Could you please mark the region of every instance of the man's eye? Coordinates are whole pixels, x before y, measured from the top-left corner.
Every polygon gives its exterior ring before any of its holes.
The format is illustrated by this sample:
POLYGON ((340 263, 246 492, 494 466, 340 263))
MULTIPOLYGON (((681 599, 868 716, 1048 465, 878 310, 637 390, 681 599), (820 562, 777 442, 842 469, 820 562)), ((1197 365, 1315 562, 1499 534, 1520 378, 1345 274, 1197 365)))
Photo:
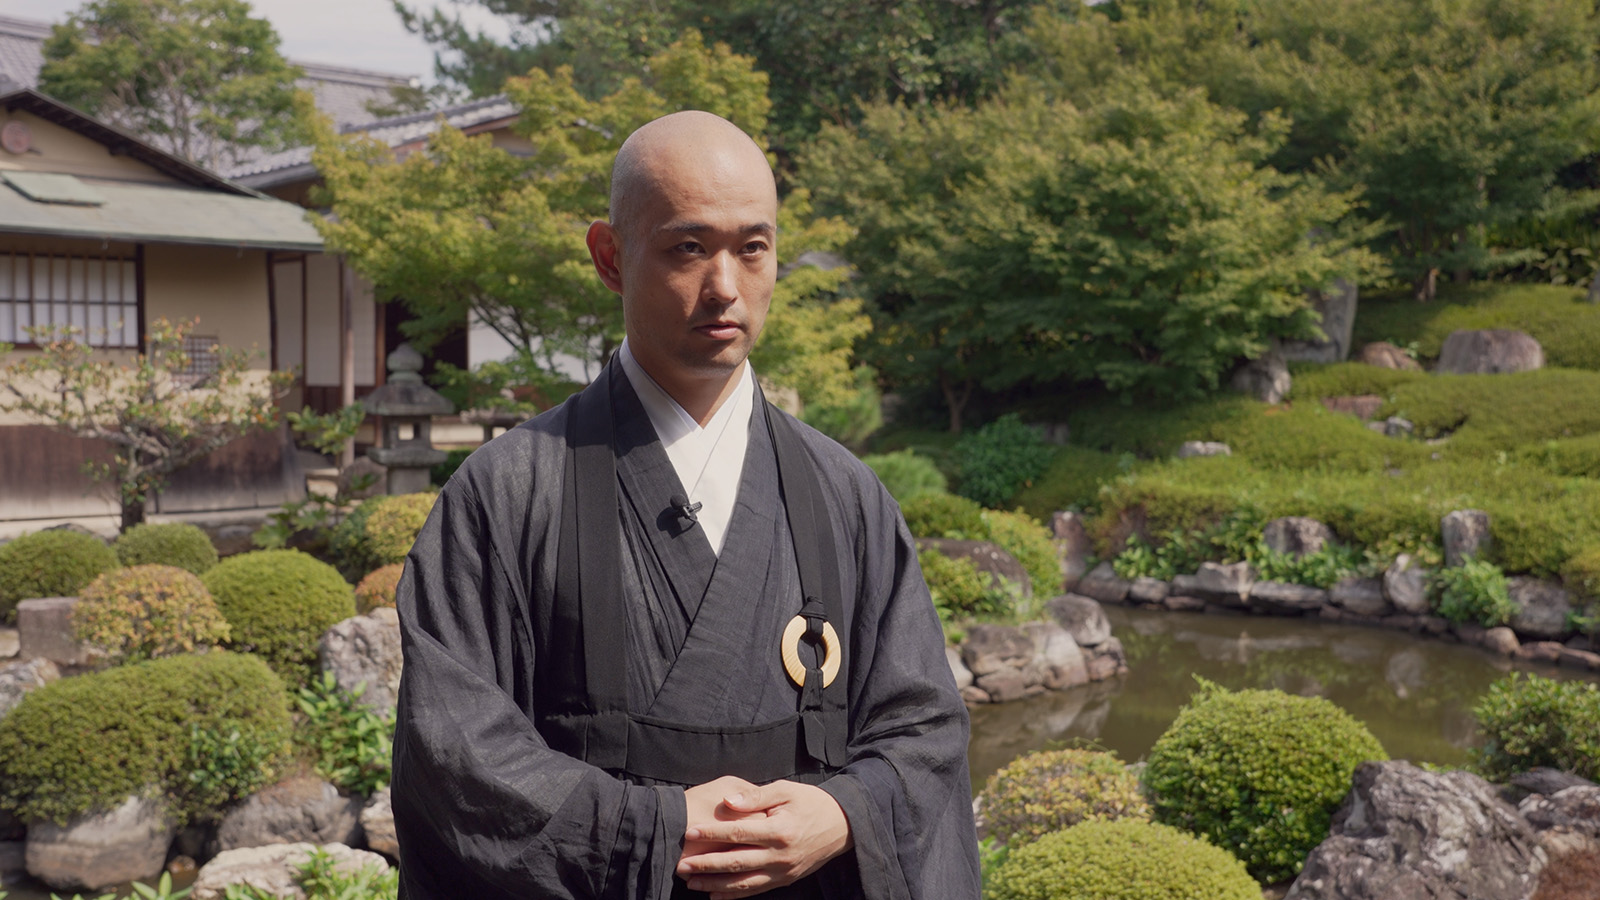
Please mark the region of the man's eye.
POLYGON ((674 247, 674 251, 680 253, 691 254, 700 252, 700 245, 696 242, 682 242, 674 247))
POLYGON ((763 242, 758 241, 754 241, 747 244, 742 248, 742 252, 748 255, 756 255, 762 253, 767 249, 767 245, 763 242))

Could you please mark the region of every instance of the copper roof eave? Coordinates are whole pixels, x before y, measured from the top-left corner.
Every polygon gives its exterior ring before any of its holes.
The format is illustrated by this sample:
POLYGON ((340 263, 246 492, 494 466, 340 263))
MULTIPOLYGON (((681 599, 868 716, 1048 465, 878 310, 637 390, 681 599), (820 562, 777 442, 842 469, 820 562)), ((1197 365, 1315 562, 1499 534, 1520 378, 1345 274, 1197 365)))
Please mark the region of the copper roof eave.
POLYGON ((23 89, 0 96, 0 103, 8 112, 21 109, 45 120, 77 132, 105 146, 111 154, 128 156, 180 181, 191 185, 221 190, 244 196, 261 197, 259 193, 215 174, 201 167, 152 146, 134 135, 100 121, 77 109, 31 89, 23 89))
POLYGON ((218 238, 188 237, 120 232, 95 233, 72 229, 41 227, 17 227, 0 223, 0 234, 42 235, 50 237, 93 241, 181 246, 205 246, 257 250, 284 250, 321 252, 325 249, 322 242, 295 241, 291 240, 259 241, 218 238))

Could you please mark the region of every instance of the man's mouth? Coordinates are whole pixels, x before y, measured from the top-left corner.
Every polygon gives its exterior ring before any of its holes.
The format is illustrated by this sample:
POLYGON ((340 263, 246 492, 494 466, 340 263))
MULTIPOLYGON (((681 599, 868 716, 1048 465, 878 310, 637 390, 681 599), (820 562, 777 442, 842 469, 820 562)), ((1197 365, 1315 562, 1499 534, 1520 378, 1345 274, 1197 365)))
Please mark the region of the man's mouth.
POLYGON ((742 334, 742 328, 739 323, 731 321, 715 321, 696 326, 695 330, 715 340, 731 340, 742 334))

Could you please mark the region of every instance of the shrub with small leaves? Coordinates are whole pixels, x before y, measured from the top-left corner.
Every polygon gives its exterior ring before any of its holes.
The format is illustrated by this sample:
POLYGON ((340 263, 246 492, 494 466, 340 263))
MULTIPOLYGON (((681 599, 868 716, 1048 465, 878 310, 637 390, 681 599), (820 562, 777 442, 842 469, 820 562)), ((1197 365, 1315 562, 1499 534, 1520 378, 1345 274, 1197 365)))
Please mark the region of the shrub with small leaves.
POLYGON ((931 459, 917 455, 911 448, 886 454, 873 454, 862 457, 862 461, 870 467, 894 499, 903 504, 916 497, 932 493, 946 493, 948 489, 947 480, 931 459))
POLYGON ((239 740, 260 746, 245 755, 264 762, 258 781, 287 748, 290 726, 288 697, 281 680, 257 657, 220 651, 169 657, 56 681, 30 693, 0 723, 0 807, 23 819, 45 819, 61 823, 82 813, 107 810, 128 796, 153 788, 174 801, 170 811, 182 821, 206 814, 188 789, 190 772, 203 763, 191 735, 195 726, 223 735, 240 734, 239 740))
POLYGON ((378 568, 364 577, 355 589, 355 598, 358 613, 364 614, 378 607, 394 607, 397 587, 404 569, 404 563, 395 563, 378 568))
MULTIPOLYGON (((393 867, 363 866, 352 870, 347 866, 340 866, 334 857, 321 848, 313 848, 294 879, 305 900, 397 900, 399 870, 393 867)), ((281 900, 277 895, 245 883, 235 883, 226 887, 222 900, 281 900)))
POLYGON ((1022 844, 1087 820, 1150 819, 1150 808, 1140 792, 1138 780, 1113 753, 1074 749, 1034 752, 1018 758, 991 776, 980 795, 984 832, 1009 845, 1022 844))
POLYGON ((1444 618, 1456 623, 1474 623, 1487 627, 1505 626, 1518 611, 1510 597, 1508 580, 1500 568, 1487 560, 1472 558, 1459 566, 1441 568, 1429 579, 1435 610, 1444 618))
POLYGON ((222 723, 191 724, 182 775, 169 788, 185 808, 196 811, 195 818, 215 819, 230 804, 248 797, 274 781, 285 758, 282 740, 264 741, 232 722, 222 723))
POLYGON ((1587 547, 1570 557, 1562 569, 1561 574, 1566 587, 1581 596, 1592 599, 1600 599, 1600 544, 1587 547))
POLYGON ((957 620, 974 618, 993 619, 1010 619, 1014 614, 1020 591, 1003 583, 997 584, 994 577, 979 570, 972 560, 952 558, 932 549, 919 552, 918 559, 923 576, 940 617, 947 624, 957 620))
POLYGON ((189 571, 172 565, 137 565, 105 573, 83 590, 72 616, 75 635, 88 644, 105 663, 115 665, 203 650, 227 640, 230 628, 201 580, 189 571))
POLYGON ((962 438, 955 448, 961 494, 985 506, 996 507, 1008 502, 1024 487, 1043 474, 1051 461, 1052 451, 1035 429, 1024 424, 1016 414, 1008 414, 962 438))
POLYGON ((0 546, 0 623, 14 620, 17 603, 27 599, 76 595, 95 578, 104 572, 117 568, 119 564, 115 553, 105 542, 94 536, 66 530, 49 530, 24 535, 0 546))
POLYGON ((302 753, 309 757, 319 775, 347 792, 366 797, 389 785, 393 735, 395 724, 392 714, 379 712, 359 702, 360 690, 352 694, 339 688, 330 672, 297 691, 296 704, 305 721, 294 736, 302 753))
POLYGON ((403 562, 423 527, 437 497, 435 492, 424 492, 389 497, 373 511, 366 524, 367 542, 372 561, 380 566, 403 562))
POLYGON ((1144 778, 1158 820, 1205 838, 1237 854, 1254 876, 1268 883, 1298 874, 1309 852, 1327 837, 1332 814, 1348 792, 1355 767, 1363 761, 1388 759, 1384 749, 1363 725, 1328 700, 1268 690, 1230 691, 1203 681, 1201 691, 1189 701, 1152 749, 1144 778))
POLYGON ((1507 781, 1514 775, 1541 766, 1560 769, 1590 780, 1600 780, 1600 685, 1578 681, 1560 682, 1533 674, 1515 673, 1494 683, 1472 710, 1486 741, 1473 751, 1476 769, 1491 781, 1507 781))
POLYGON ((124 566, 156 564, 180 567, 198 576, 217 564, 219 558, 215 546, 203 530, 193 524, 178 522, 153 524, 147 523, 137 525, 120 535, 113 545, 118 558, 124 566))
POLYGON ((1261 890, 1240 862, 1225 850, 1176 829, 1149 822, 1127 819, 1116 821, 1090 821, 1045 836, 1032 843, 1010 848, 984 896, 990 900, 1235 900, 1260 900, 1261 890))
POLYGON ((1064 583, 1059 556, 1048 531, 1041 523, 1022 511, 983 510, 981 516, 988 533, 988 540, 998 545, 1018 560, 1029 573, 1034 597, 1041 601, 1060 594, 1064 583))
POLYGON ((988 529, 982 517, 982 507, 972 500, 951 494, 938 493, 920 495, 902 505, 902 513, 912 535, 918 537, 982 540, 988 540, 988 529))
POLYGON ((330 626, 356 615, 352 588, 334 568, 302 552, 290 550, 263 550, 237 555, 224 560, 202 577, 231 629, 230 647, 262 656, 291 686, 306 683, 316 668, 318 641, 330 626))

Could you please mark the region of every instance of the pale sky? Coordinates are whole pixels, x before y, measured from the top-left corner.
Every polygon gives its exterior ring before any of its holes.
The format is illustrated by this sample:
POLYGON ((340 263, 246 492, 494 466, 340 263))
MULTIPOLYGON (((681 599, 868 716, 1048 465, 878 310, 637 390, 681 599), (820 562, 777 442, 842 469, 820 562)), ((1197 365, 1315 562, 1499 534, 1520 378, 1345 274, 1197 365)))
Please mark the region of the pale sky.
MULTIPOLYGON (((255 13, 270 20, 282 39, 281 51, 292 60, 346 66, 388 73, 419 76, 429 83, 434 82, 432 50, 419 38, 405 31, 389 0, 250 0, 255 13)), ((83 0, 0 0, 0 15, 57 22, 82 5, 83 0)), ((436 7, 462 12, 468 23, 488 28, 492 33, 505 34, 499 20, 476 6, 459 6, 451 0, 410 0, 413 6, 436 7)))

